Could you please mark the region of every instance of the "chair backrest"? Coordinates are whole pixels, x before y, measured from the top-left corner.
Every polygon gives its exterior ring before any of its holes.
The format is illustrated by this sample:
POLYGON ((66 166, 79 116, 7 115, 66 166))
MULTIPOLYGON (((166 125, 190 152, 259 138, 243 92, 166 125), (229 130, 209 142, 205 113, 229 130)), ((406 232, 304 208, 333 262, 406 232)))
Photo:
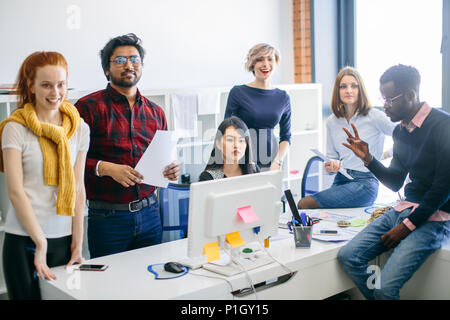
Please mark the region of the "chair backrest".
POLYGON ((320 177, 321 179, 319 164, 324 162, 321 158, 317 156, 312 156, 308 161, 306 165, 305 169, 303 173, 301 189, 301 197, 303 198, 306 196, 311 195, 319 191, 320 183, 320 177))
POLYGON ((189 204, 189 192, 190 184, 175 184, 169 183, 168 188, 159 188, 159 201, 162 231, 162 242, 166 242, 181 239, 187 237, 189 204))

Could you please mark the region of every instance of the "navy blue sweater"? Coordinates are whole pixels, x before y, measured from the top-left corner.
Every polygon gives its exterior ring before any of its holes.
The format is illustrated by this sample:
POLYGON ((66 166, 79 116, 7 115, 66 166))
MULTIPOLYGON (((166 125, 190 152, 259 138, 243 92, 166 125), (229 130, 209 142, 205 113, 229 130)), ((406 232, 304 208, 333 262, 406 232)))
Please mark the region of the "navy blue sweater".
POLYGON ((278 89, 272 89, 268 90, 250 87, 246 85, 238 85, 231 89, 229 94, 225 113, 225 117, 236 116, 244 121, 252 133, 253 159, 263 164, 267 164, 267 160, 272 160, 276 153, 273 149, 277 149, 277 145, 274 141, 273 128, 279 123, 280 133, 279 142, 286 141, 290 142, 291 134, 290 130, 291 122, 291 110, 290 99, 288 95, 285 91, 278 89))
POLYGON ((410 134, 404 127, 397 125, 393 132, 394 148, 393 158, 388 169, 375 159, 368 165, 368 169, 385 185, 393 191, 398 191, 402 186, 408 173, 411 180, 405 187, 405 196, 407 201, 418 203, 419 207, 407 218, 417 227, 427 221, 429 217, 439 209, 450 213, 450 115, 443 111, 433 108, 420 128, 416 128, 410 134))

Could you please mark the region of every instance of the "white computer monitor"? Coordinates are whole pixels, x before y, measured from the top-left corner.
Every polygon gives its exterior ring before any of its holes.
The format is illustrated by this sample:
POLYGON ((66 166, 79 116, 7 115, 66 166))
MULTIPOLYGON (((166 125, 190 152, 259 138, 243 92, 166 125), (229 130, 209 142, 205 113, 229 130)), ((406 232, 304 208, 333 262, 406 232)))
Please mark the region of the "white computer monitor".
POLYGON ((190 193, 188 227, 188 256, 192 258, 202 256, 204 245, 213 242, 219 242, 219 246, 222 250, 223 240, 227 234, 239 231, 241 238, 247 243, 253 242, 259 239, 265 239, 278 233, 278 222, 282 206, 281 200, 282 192, 282 171, 271 171, 190 184, 190 193), (256 222, 246 223, 237 215, 238 209, 251 205, 251 208, 258 217, 256 222), (259 227, 258 237, 254 234, 255 227, 259 227))

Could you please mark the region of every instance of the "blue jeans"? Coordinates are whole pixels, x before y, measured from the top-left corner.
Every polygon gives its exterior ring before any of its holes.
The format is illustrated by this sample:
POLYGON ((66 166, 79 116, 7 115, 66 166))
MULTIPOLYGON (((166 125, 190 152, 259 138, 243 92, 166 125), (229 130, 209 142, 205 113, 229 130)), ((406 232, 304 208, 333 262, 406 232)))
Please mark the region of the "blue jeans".
POLYGON ((374 282, 374 269, 369 268, 369 262, 382 253, 391 250, 382 244, 380 237, 404 220, 410 213, 412 209, 407 209, 399 213, 391 209, 370 224, 357 235, 339 251, 338 259, 347 274, 354 282, 366 299, 400 299, 399 291, 433 252, 441 247, 450 238, 450 221, 442 222, 426 222, 412 232, 394 248, 383 269, 379 274, 379 280, 374 282))
POLYGON ((370 172, 364 172, 348 169, 347 173, 351 175, 354 179, 350 180, 340 173, 337 173, 335 178, 331 187, 327 189, 312 195, 317 204, 322 208, 345 208, 370 206, 377 199, 379 182, 370 172))
POLYGON ((149 246, 161 243, 162 235, 162 229, 158 203, 157 202, 152 205, 135 212, 112 210, 89 209, 88 224, 88 245, 91 258, 108 255, 149 246))

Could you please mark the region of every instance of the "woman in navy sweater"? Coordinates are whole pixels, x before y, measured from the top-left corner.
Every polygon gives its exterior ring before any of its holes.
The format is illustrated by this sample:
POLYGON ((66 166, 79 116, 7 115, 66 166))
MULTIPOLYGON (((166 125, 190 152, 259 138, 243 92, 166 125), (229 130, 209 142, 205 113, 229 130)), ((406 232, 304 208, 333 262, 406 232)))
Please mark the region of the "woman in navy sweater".
POLYGON ((258 44, 251 48, 247 56, 247 61, 245 66, 247 71, 252 72, 255 78, 252 82, 247 84, 234 86, 229 93, 225 114, 225 118, 232 116, 236 116, 240 118, 245 122, 249 129, 253 143, 253 157, 257 162, 258 166, 263 170, 265 169, 276 170, 280 169, 290 143, 291 134, 290 130, 291 124, 291 110, 290 99, 288 95, 285 91, 275 88, 271 84, 271 77, 276 68, 279 64, 280 58, 279 52, 274 48, 267 44, 258 44), (278 124, 280 129, 279 138, 279 142, 277 142, 272 129, 278 124))

